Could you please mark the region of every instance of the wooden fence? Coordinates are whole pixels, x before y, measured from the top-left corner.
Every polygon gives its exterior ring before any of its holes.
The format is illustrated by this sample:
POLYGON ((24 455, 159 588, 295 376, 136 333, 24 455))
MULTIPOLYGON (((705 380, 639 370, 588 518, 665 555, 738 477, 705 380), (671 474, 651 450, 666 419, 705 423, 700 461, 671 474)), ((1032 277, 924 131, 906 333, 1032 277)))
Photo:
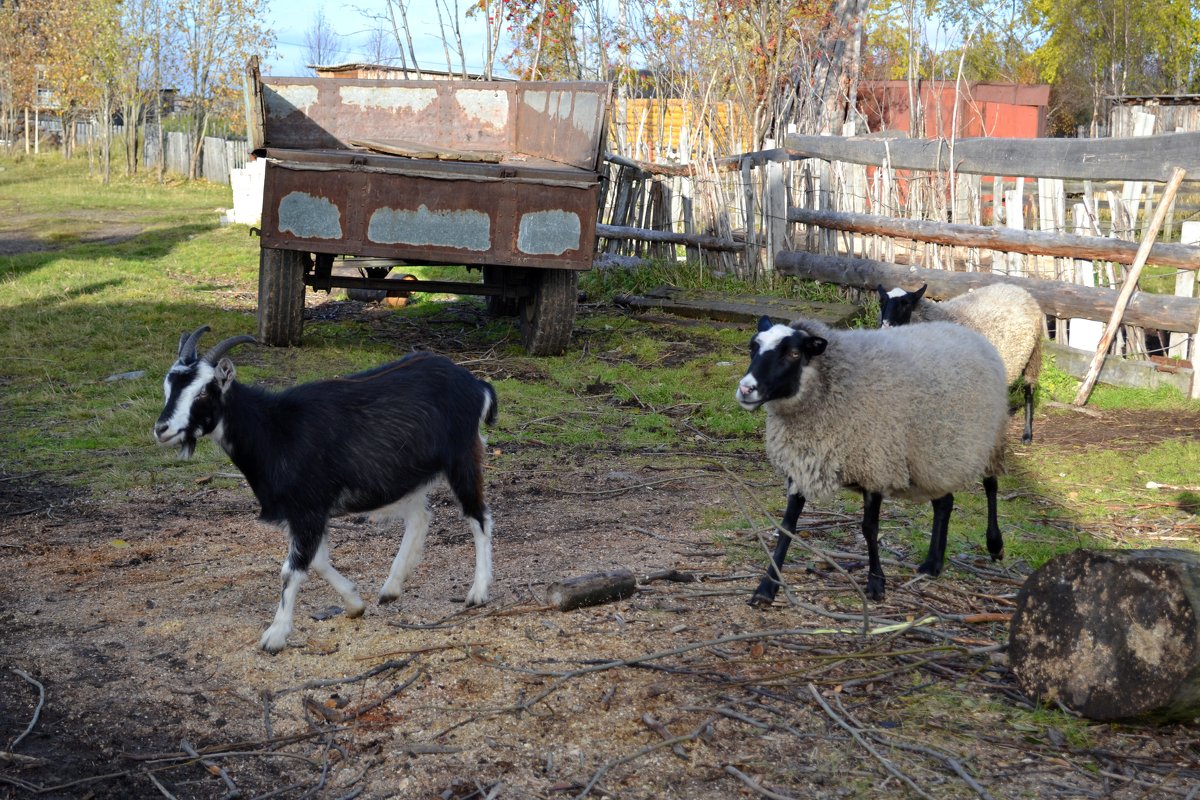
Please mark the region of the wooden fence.
MULTIPOLYGON (((153 125, 146 125, 139 129, 139 136, 143 136, 141 168, 156 169, 165 156, 166 172, 188 175, 193 138, 190 134, 182 132, 166 132, 164 146, 160 148, 157 130, 153 125)), ((215 183, 230 184, 230 170, 244 167, 247 160, 248 147, 245 140, 205 137, 198 176, 215 183)), ((77 146, 95 145, 102 135, 100 126, 94 123, 80 122, 74 127, 77 146)), ((111 133, 114 151, 114 162, 123 157, 120 149, 124 130, 123 126, 113 126, 111 133)))
MULTIPOLYGON (((948 283, 928 281, 928 274, 978 273, 983 280, 1013 279, 1032 285, 1052 316, 1050 334, 1060 342, 1092 350, 1155 204, 1155 196, 1174 166, 1183 167, 1200 181, 1200 132, 1120 139, 984 139, 947 141, 788 135, 785 147, 689 166, 649 165, 611 157, 605 194, 602 252, 609 257, 678 257, 678 247, 711 266, 759 275, 790 274, 872 289, 876 283, 930 284, 931 297, 955 294, 948 283)), ((1145 328, 1170 336, 1170 355, 1194 359, 1200 320, 1200 301, 1194 298, 1200 247, 1157 243, 1148 262, 1171 271, 1176 295, 1160 314, 1143 315, 1147 292, 1135 294, 1116 353, 1146 353, 1145 328)), ((1174 202, 1162 240, 1178 238, 1177 229, 1200 243, 1196 214, 1200 184, 1188 183, 1174 202)))

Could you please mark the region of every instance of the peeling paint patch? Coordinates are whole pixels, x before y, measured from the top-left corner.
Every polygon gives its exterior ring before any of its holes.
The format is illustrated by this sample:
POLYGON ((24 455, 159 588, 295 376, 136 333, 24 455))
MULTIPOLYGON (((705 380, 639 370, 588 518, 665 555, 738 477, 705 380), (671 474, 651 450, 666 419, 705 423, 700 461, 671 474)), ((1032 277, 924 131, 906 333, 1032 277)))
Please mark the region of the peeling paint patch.
POLYGON ((559 210, 549 210, 524 214, 521 218, 519 225, 517 246, 521 252, 533 255, 560 255, 569 250, 579 250, 581 242, 581 225, 579 216, 575 213, 559 210))
POLYGON ((572 118, 572 125, 590 138, 598 132, 601 115, 600 110, 600 98, 597 94, 580 92, 575 95, 575 108, 572 118))
POLYGON ((538 113, 546 114, 557 120, 566 120, 575 128, 590 138, 598 131, 600 119, 600 97, 592 92, 529 91, 524 93, 523 100, 526 106, 538 113))
POLYGON ((369 219, 367 235, 369 239, 377 243, 449 247, 474 251, 488 251, 491 246, 490 218, 486 213, 468 210, 450 211, 431 211, 423 204, 416 210, 404 210, 387 207, 378 208, 369 219))
POLYGON ((429 88, 344 86, 339 89, 339 96, 342 103, 366 109, 381 109, 394 112, 401 111, 419 113, 434 103, 437 97, 437 90, 429 88))
POLYGON ((543 91, 528 91, 523 94, 525 104, 530 108, 538 113, 545 113, 547 101, 547 93, 543 91))
POLYGON ((270 86, 264 88, 264 97, 266 102, 268 115, 275 118, 287 116, 297 110, 307 113, 310 108, 318 102, 318 88, 314 85, 288 85, 270 86))
POLYGON ((497 130, 502 130, 507 126, 509 117, 508 92, 500 90, 485 90, 465 89, 454 92, 456 101, 463 112, 470 118, 482 124, 497 130))
POLYGON ((289 232, 298 237, 309 239, 342 239, 341 213, 337 206, 326 198, 298 191, 292 191, 282 198, 279 204, 278 225, 280 232, 289 232))

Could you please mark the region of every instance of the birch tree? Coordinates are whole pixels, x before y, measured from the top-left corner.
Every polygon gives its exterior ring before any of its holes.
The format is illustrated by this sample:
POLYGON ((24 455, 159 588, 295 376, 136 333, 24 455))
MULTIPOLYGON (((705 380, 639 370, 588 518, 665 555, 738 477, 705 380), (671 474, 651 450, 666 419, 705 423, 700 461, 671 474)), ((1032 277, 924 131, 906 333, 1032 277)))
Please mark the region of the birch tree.
POLYGON ((266 55, 273 45, 274 35, 265 22, 266 0, 173 0, 167 18, 178 37, 188 128, 193 143, 189 158, 189 178, 197 177, 204 138, 211 118, 218 109, 234 107, 233 99, 240 97, 245 64, 251 55, 266 55))

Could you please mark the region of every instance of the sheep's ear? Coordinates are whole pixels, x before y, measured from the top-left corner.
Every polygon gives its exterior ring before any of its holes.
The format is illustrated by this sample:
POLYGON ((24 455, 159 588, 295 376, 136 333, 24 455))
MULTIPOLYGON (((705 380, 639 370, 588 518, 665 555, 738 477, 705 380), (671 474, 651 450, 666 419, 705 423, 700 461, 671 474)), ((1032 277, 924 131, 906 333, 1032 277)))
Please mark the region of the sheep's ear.
POLYGON ((757 329, 759 333, 770 329, 774 324, 767 315, 762 315, 758 321, 758 325, 757 329))
POLYGON ((912 302, 916 302, 921 300, 927 288, 927 284, 923 284, 919 289, 914 292, 910 293, 912 302))
POLYGON ((222 358, 215 367, 214 374, 216 381, 221 392, 224 393, 234 381, 236 374, 236 369, 234 363, 228 358, 222 358))
POLYGON ((827 346, 827 340, 821 337, 813 336, 808 336, 801 343, 801 349, 805 356, 809 358, 820 355, 824 352, 827 346))

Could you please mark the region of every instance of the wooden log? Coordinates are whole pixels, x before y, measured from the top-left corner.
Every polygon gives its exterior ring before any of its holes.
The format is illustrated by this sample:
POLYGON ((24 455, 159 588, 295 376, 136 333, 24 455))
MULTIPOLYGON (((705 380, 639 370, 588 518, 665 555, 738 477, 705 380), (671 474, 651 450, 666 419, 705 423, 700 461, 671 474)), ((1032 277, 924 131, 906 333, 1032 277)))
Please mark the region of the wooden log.
POLYGON ((859 312, 858 306, 848 303, 833 303, 764 296, 739 296, 735 301, 720 293, 684 292, 674 287, 659 287, 642 296, 630 295, 619 295, 614 298, 616 305, 641 310, 659 310, 679 316, 730 322, 755 323, 764 315, 777 322, 786 323, 798 318, 815 319, 833 327, 845 327, 859 312))
MULTIPOLYGON (((940 301, 997 282, 1005 282, 1023 287, 1032 294, 1047 314, 1058 317, 1076 317, 1095 320, 1107 320, 1116 302, 1118 291, 1110 289, 1086 287, 1057 281, 1002 276, 991 273, 963 273, 904 266, 873 260, 840 256, 825 256, 802 252, 779 253, 776 258, 777 270, 784 274, 871 290, 880 284, 915 289, 923 283, 929 285, 925 296, 940 301)), ((1200 326, 1200 299, 1137 292, 1131 300, 1124 316, 1124 323, 1163 330, 1193 332, 1200 326)))
POLYGON ((625 568, 610 571, 586 574, 554 583, 547 590, 547 603, 564 611, 616 601, 631 596, 636 590, 637 582, 633 573, 625 568))
POLYGON ((1160 721, 1193 719, 1200 710, 1200 554, 1181 550, 1153 549, 1122 551, 1078 550, 1052 559, 1030 577, 1019 593, 1010 634, 1009 662, 1022 692, 1045 703, 1059 703, 1089 718, 1099 720, 1141 719, 1160 721))
POLYGON ((1121 139, 1075 139, 1053 138, 1031 139, 1001 139, 989 137, 957 139, 953 144, 943 139, 921 140, 792 135, 785 136, 786 150, 795 158, 817 158, 880 166, 887 159, 892 169, 905 169, 946 171, 952 162, 957 173, 1070 179, 1166 181, 1175 165, 1196 173, 1200 168, 1200 131, 1121 139))
MULTIPOLYGON (((945 245, 975 247, 1038 255, 1045 255, 1079 259, 1112 261, 1132 265, 1139 248, 1135 242, 1103 237, 1015 230, 1011 228, 943 223, 925 220, 904 219, 884 216, 788 207, 788 221, 853 232, 917 240, 945 245)), ((1155 244, 1151 247, 1148 263, 1190 270, 1200 270, 1200 247, 1176 244, 1155 244)))
POLYGON ((1176 168, 1164 190, 1164 194, 1145 232, 1136 257, 1126 276, 1098 345, 1089 370, 1074 400, 1074 405, 1079 406, 1086 403, 1116 332, 1120 325, 1130 298, 1137 287, 1137 281, 1149 255, 1150 250, 1165 218, 1167 209, 1172 205, 1175 195, 1186 174, 1184 169, 1176 168))
POLYGON ((595 233, 598 237, 613 240, 634 240, 682 244, 709 250, 728 251, 741 251, 743 245, 730 239, 704 235, 678 233, 670 231, 659 231, 625 226, 597 224, 595 233))

